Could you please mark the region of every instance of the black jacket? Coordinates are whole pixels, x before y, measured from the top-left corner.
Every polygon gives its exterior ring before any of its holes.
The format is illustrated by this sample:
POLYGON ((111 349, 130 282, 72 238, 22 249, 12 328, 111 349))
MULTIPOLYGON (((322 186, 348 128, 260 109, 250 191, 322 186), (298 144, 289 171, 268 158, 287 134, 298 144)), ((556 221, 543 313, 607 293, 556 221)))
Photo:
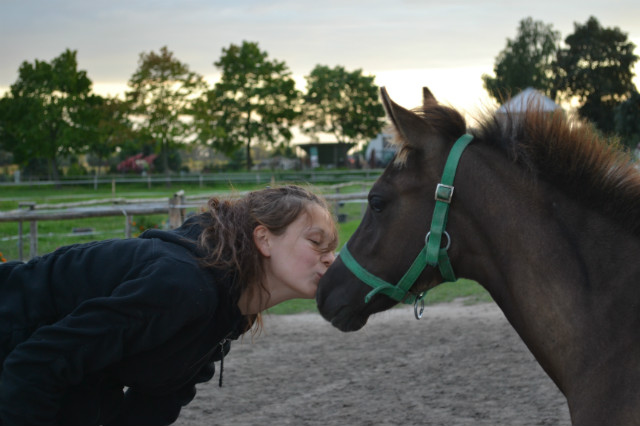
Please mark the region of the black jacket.
POLYGON ((182 407, 195 397, 195 384, 211 379, 214 373, 213 360, 219 360, 221 344, 240 335, 247 326, 229 289, 233 278, 219 271, 202 269, 195 258, 195 239, 201 231, 196 216, 174 231, 149 230, 136 239, 111 240, 68 246, 25 263, 13 262, 0 264, 0 425, 93 425, 104 424, 145 426, 169 424, 175 421, 182 407))

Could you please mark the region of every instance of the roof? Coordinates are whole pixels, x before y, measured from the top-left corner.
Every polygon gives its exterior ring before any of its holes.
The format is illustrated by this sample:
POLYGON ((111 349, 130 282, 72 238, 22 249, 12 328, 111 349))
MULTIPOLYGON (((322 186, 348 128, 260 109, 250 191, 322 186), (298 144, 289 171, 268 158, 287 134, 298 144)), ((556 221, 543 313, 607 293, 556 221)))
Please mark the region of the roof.
POLYGON ((512 113, 518 113, 523 112, 530 107, 539 108, 544 111, 552 111, 558 109, 559 107, 554 101, 535 89, 529 87, 524 90, 501 106, 497 111, 497 113, 505 113, 508 111, 512 113))

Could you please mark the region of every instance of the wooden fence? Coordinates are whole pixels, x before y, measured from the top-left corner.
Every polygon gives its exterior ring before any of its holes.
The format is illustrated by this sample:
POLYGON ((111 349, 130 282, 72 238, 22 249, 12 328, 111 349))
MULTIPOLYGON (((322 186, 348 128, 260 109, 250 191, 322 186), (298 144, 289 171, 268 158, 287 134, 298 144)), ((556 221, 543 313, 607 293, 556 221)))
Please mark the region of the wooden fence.
POLYGON ((23 186, 63 186, 67 185, 80 186, 91 186, 94 190, 99 187, 110 186, 114 194, 118 185, 123 184, 137 184, 150 188, 154 186, 168 186, 184 184, 194 184, 202 187, 209 184, 268 184, 272 182, 307 182, 313 184, 331 183, 366 180, 375 180, 381 173, 383 169, 338 169, 336 170, 265 170, 248 172, 218 173, 196 173, 176 174, 168 176, 156 174, 143 176, 135 175, 99 176, 62 178, 56 181, 36 180, 19 180, 0 182, 0 187, 23 186))
MULTIPOLYGON (((21 202, 18 209, 0 213, 0 222, 18 222, 18 253, 20 261, 24 259, 23 251, 24 247, 24 224, 29 223, 29 258, 37 257, 38 233, 37 221, 71 220, 75 219, 114 216, 123 216, 125 221, 125 239, 132 236, 131 218, 135 215, 168 214, 168 223, 170 230, 178 227, 185 220, 187 209, 197 209, 205 205, 209 197, 197 196, 185 196, 184 191, 178 191, 168 198, 127 200, 122 198, 84 201, 71 203, 49 204, 37 204, 33 202, 21 202)), ((356 202, 365 203, 367 198, 367 188, 372 182, 344 183, 329 187, 335 192, 322 195, 333 206, 336 216, 340 221, 340 204, 346 202, 356 202), (362 185, 363 192, 351 193, 340 193, 341 189, 355 184, 362 185)), ((243 196, 242 192, 218 196, 224 198, 231 198, 243 196)), ((365 212, 363 203, 361 213, 365 212)))

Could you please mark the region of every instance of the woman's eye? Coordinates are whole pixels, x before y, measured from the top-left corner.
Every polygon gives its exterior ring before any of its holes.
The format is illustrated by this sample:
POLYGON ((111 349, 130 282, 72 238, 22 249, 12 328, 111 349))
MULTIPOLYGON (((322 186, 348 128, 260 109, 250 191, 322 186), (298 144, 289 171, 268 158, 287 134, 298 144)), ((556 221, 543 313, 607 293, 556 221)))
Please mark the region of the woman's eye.
POLYGON ((377 196, 371 196, 369 200, 369 205, 371 209, 375 212, 381 212, 384 208, 385 204, 383 199, 381 197, 377 196))

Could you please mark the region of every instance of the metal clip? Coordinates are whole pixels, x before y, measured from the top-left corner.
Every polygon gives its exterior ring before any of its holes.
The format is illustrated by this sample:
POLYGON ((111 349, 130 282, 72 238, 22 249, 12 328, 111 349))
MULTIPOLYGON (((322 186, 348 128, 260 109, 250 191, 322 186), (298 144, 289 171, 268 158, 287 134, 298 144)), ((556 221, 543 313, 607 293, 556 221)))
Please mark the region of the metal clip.
POLYGON ((436 188, 434 200, 450 204, 453 196, 454 188, 453 186, 439 183, 436 188))
POLYGON ((425 293, 420 293, 422 294, 418 295, 414 303, 414 314, 416 319, 419 320, 422 318, 424 311, 424 299, 425 293), (419 310, 418 308, 419 305, 419 310))

